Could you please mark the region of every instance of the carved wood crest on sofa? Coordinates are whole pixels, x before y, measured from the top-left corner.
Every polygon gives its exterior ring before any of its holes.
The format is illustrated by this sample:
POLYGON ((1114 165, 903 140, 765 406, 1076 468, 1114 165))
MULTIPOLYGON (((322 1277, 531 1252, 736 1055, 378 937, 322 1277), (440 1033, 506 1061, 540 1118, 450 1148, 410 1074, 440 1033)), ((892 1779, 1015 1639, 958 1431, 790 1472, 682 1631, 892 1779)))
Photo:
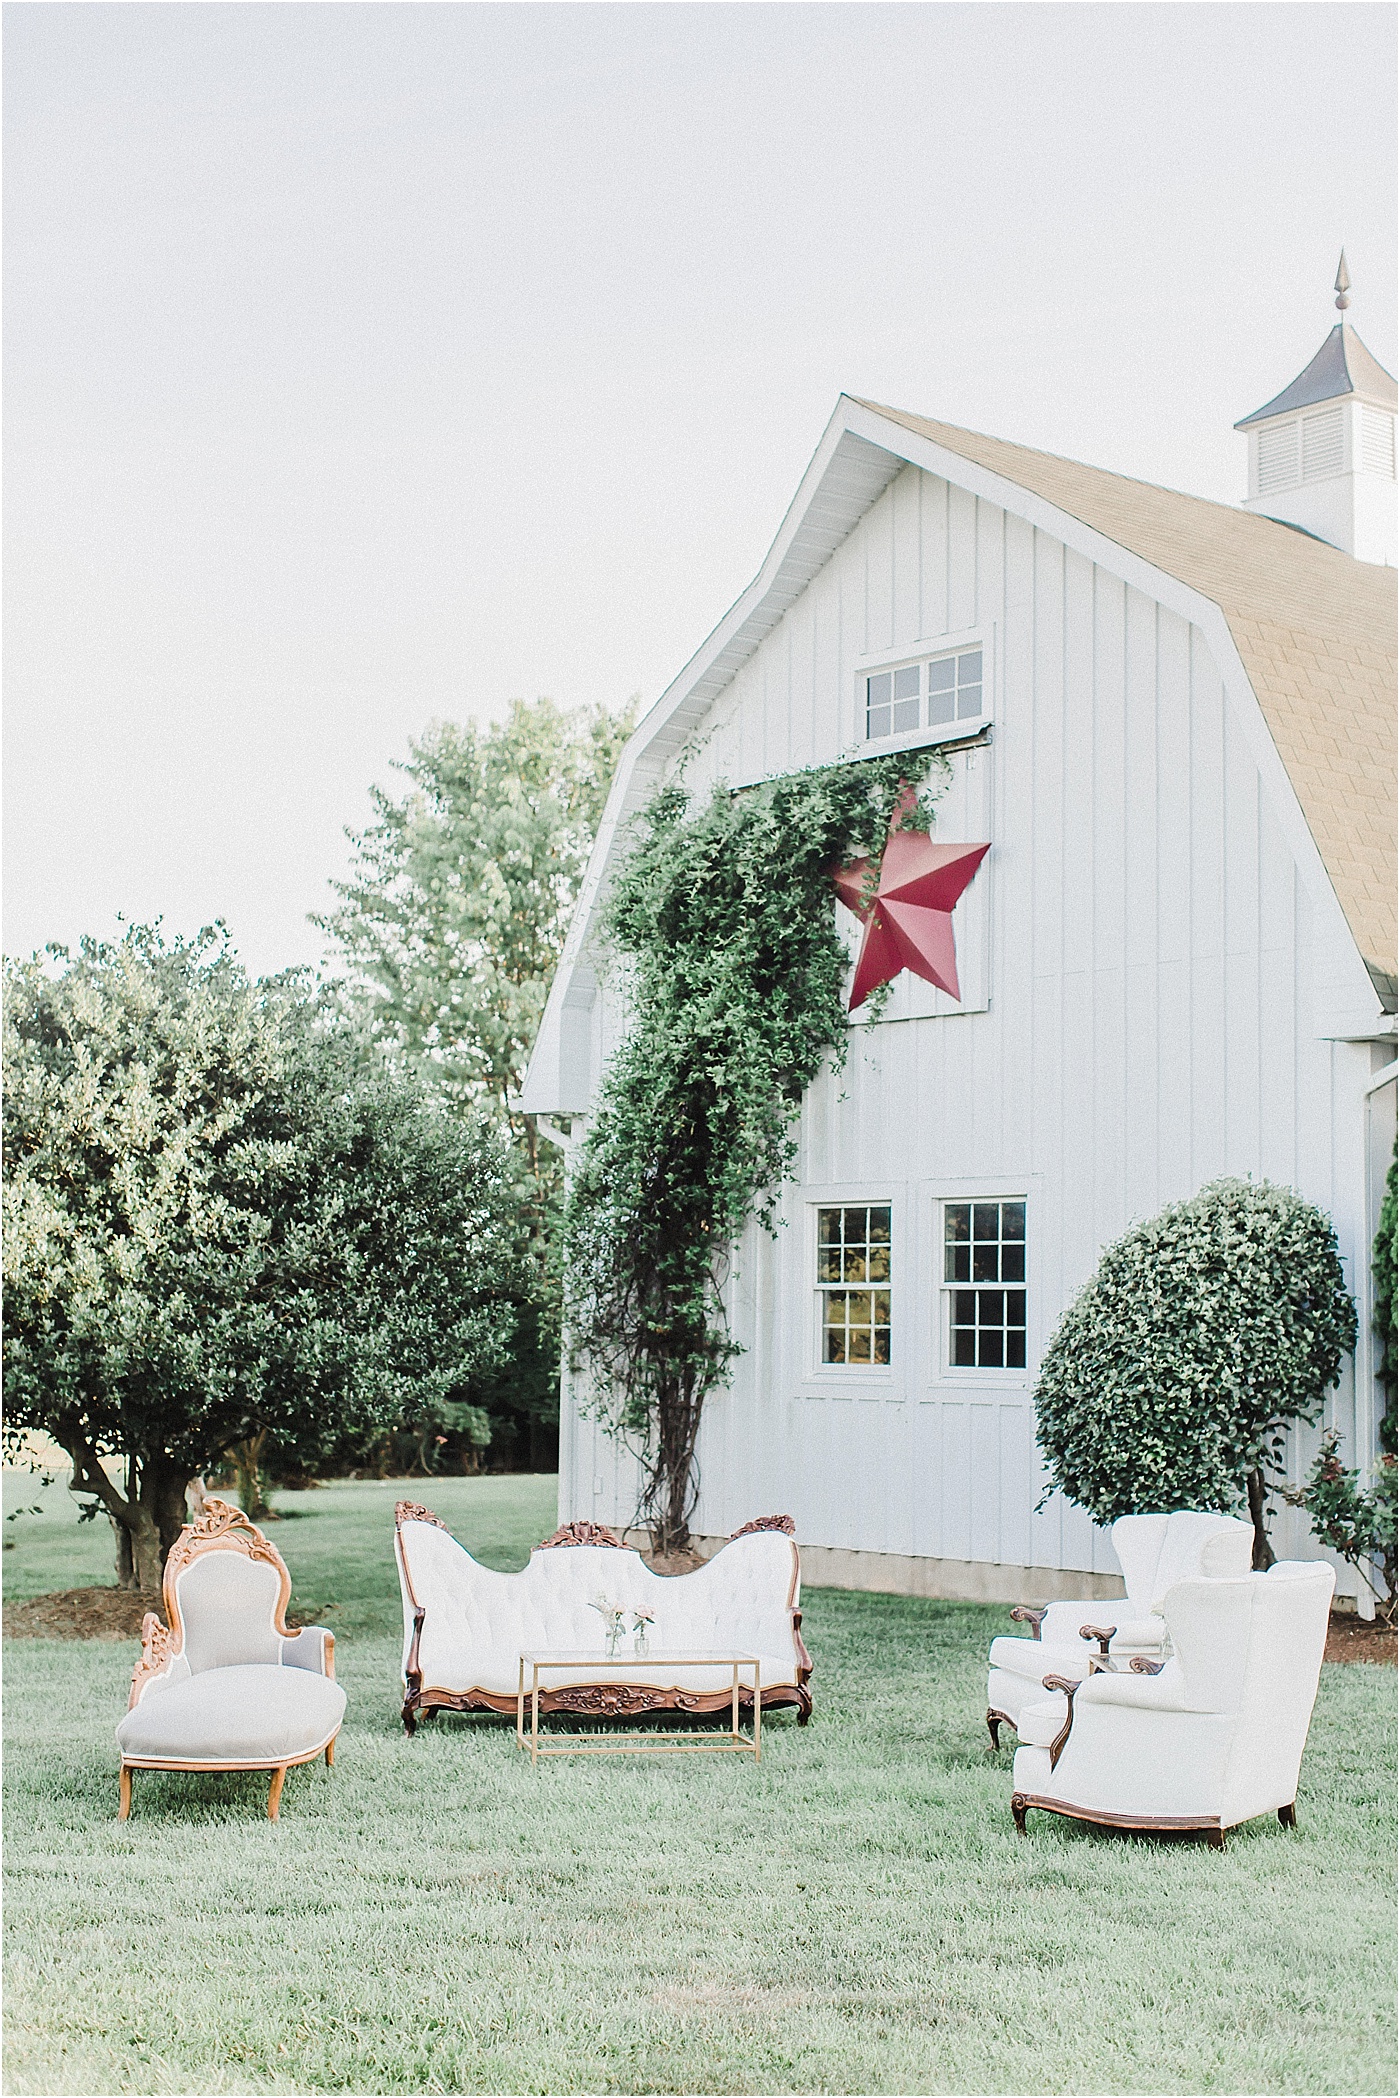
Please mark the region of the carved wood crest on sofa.
POLYGON ((271 1772, 267 1816, 276 1821, 286 1770, 324 1755, 330 1767, 345 1707, 345 1693, 334 1680, 334 1639, 329 1630, 315 1626, 292 1632, 285 1620, 291 1578, 278 1550, 239 1508, 209 1497, 197 1518, 182 1529, 166 1560, 162 1589, 168 1626, 153 1612, 147 1612, 126 1715, 115 1730, 121 1753, 119 1819, 129 1817, 133 1769, 271 1772))
MULTIPOLYGON (((792 1518, 774 1515, 746 1524, 694 1573, 655 1575, 637 1551, 604 1527, 583 1520, 566 1525, 536 1547, 525 1570, 506 1575, 479 1565, 430 1510, 404 1501, 396 1509, 395 1543, 404 1612, 402 1717, 408 1733, 434 1710, 515 1712, 519 1653, 534 1648, 604 1652, 596 1602, 600 1595, 626 1612, 646 1612, 652 1650, 731 1650, 759 1658, 762 1708, 796 1707, 800 1724, 811 1716, 811 1660, 800 1635, 800 1563, 792 1518)), ((729 1710, 732 1691, 715 1688, 713 1671, 661 1670, 639 1658, 636 1682, 588 1678, 588 1667, 540 1692, 540 1710, 621 1718, 661 1710, 707 1713, 729 1710)))

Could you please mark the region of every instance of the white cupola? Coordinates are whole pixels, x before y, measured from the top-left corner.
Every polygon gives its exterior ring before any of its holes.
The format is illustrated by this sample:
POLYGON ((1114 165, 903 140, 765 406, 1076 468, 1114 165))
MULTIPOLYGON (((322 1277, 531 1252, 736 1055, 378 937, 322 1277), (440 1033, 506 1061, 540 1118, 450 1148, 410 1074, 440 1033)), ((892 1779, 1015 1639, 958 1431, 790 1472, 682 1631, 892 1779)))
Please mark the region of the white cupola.
MULTIPOLYGON (((1361 342, 1352 326, 1339 321, 1304 371, 1280 394, 1234 426, 1247 434, 1249 444, 1247 509, 1299 527, 1367 562, 1397 566, 1396 448, 1397 384, 1361 342)), ((1336 308, 1346 312, 1350 280, 1343 252, 1336 281, 1336 308)))

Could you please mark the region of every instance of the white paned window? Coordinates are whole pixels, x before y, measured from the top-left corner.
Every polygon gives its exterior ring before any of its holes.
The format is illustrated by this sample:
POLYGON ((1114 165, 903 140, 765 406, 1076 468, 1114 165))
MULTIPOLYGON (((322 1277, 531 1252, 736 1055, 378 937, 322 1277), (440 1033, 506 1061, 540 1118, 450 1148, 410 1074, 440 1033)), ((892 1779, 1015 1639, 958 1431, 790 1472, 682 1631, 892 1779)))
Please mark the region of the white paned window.
POLYGON ((916 732, 925 727, 937 730, 980 723, 985 716, 984 657, 980 647, 948 653, 925 661, 870 673, 863 678, 866 740, 875 741, 916 732))
POLYGON ((934 726, 957 720, 979 719, 983 712, 983 658, 979 649, 931 661, 928 666, 929 725, 934 726))
POLYGON ((846 1205, 818 1209, 817 1289, 820 1330, 819 1358, 822 1365, 887 1366, 891 1359, 891 1208, 887 1205, 846 1205))
POLYGON ((915 665, 873 675, 866 679, 866 732, 869 739, 877 739, 920 728, 921 666, 915 665))
POLYGON ((1395 479, 1396 473, 1396 418, 1386 411, 1362 405, 1360 412, 1359 439, 1359 462, 1363 470, 1395 479))
POLYGON ((954 1369, 1023 1369, 1026 1363, 1025 1200, 946 1202, 943 1206, 943 1285, 947 1366, 954 1369))
POLYGON ((1342 473, 1344 451, 1343 410, 1339 407, 1302 419, 1302 467, 1304 481, 1331 477, 1342 473))
POLYGON ((1260 430, 1258 437, 1258 491, 1263 494, 1295 485, 1299 479, 1298 456, 1298 425, 1296 420, 1283 425, 1260 430))

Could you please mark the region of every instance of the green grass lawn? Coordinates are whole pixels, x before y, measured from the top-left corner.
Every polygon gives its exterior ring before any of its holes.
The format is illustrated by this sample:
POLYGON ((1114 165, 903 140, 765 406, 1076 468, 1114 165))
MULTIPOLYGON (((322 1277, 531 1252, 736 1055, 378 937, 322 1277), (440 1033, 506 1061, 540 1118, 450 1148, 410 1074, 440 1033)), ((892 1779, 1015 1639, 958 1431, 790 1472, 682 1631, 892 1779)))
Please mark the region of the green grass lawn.
MULTIPOLYGON (((983 1725, 985 1648, 1002 1610, 814 1589, 805 1598, 817 1713, 807 1730, 775 1718, 758 1768, 738 1758, 556 1760, 533 1772, 504 1723, 436 1720, 408 1742, 398 1725, 398 1602, 391 1555, 392 1501, 407 1489, 430 1503, 487 1562, 509 1569, 553 1523, 552 1479, 451 1480, 418 1489, 354 1482, 278 1499, 290 1518, 274 1528, 300 1604, 334 1625, 349 1707, 335 1767, 290 1771, 279 1826, 264 1820, 265 1778, 138 1774, 132 1821, 116 1824, 116 1724, 135 1652, 118 1644, 9 1641, 6 1651, 7 2032, 9 2092, 1392 2092, 1394 2088, 1394 1671, 1369 1665, 1325 1668, 1292 1834, 1263 1819, 1231 1835, 1227 1851, 1111 1837, 1038 1815, 1021 1841, 1009 1823, 1010 1754, 989 1755, 983 1725)), ((19 1596, 111 1577, 107 1524, 78 1530, 57 1486, 45 1514, 6 1525, 8 1593, 19 1596)), ((7 1506, 35 1500, 32 1481, 8 1476, 7 1506)))

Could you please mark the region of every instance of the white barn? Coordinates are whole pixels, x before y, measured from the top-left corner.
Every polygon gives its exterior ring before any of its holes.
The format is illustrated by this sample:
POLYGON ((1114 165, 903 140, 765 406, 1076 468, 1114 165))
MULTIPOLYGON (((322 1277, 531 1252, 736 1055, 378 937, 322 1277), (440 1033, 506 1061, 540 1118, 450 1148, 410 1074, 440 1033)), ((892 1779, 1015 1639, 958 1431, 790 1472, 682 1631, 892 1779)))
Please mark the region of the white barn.
MULTIPOLYGON (((701 1428, 697 1531, 714 1538, 775 1509, 795 1516, 809 1582, 1009 1602, 1116 1589, 1106 1537, 1060 1497, 1044 1507, 1031 1400, 1037 1360, 1068 1301, 1125 1227, 1226 1172, 1290 1183, 1333 1216, 1363 1338, 1328 1411, 1365 1463, 1380 1410, 1371 1331, 1370 1250, 1395 1124, 1395 385, 1343 324, 1294 386, 1250 419, 1250 507, 1238 510, 843 396, 758 577, 639 724, 621 763, 521 1099, 560 1142, 578 1140, 624 1017, 597 961, 597 906, 633 815, 691 745, 690 780, 744 782, 865 752, 944 745, 954 766, 936 836, 992 844, 955 914, 961 1003, 905 974, 878 1024, 855 1024, 847 1070, 813 1085, 802 1106, 799 1177, 785 1190, 776 1240, 751 1225, 735 1261, 728 1308, 743 1354, 701 1428), (889 1345, 852 1338, 846 1352, 889 1359, 830 1361, 817 1249, 839 1211, 849 1236, 889 1231, 889 1345), (947 1242, 971 1227, 1000 1295, 979 1304, 991 1337, 968 1336, 968 1299, 949 1287, 947 1242)), ((636 1466, 580 1406, 564 1370, 559 1519, 633 1522, 636 1466)), ((1297 1516, 1281 1510, 1271 1524, 1278 1547, 1314 1551, 1297 1516)))

